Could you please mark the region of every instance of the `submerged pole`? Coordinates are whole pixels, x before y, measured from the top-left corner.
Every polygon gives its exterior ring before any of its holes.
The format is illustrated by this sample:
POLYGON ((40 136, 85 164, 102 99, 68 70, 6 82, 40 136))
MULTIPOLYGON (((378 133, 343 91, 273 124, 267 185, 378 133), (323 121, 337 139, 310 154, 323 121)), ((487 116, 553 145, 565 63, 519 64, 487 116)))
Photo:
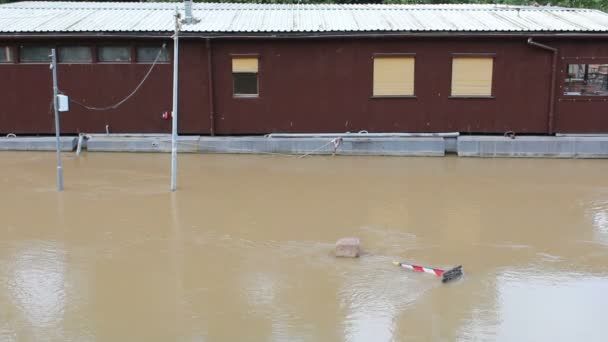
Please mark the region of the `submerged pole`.
POLYGON ((174 41, 173 68, 173 95, 172 118, 172 134, 171 141, 172 139, 171 158, 171 192, 176 191, 177 181, 177 128, 178 106, 178 73, 179 49, 178 42, 179 24, 180 16, 178 11, 176 9, 175 20, 175 31, 173 39, 174 41))
POLYGON ((57 186, 59 192, 63 191, 63 173, 61 155, 60 132, 60 123, 58 106, 57 63, 56 50, 52 48, 51 53, 51 65, 53 84, 53 105, 54 109, 55 129, 56 142, 57 166, 57 186))

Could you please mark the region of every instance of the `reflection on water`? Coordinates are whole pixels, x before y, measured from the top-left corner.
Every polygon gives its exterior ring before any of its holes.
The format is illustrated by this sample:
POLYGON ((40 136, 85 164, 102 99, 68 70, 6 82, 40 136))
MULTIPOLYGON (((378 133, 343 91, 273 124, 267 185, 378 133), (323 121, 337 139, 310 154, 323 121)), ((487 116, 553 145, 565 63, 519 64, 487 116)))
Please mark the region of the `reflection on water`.
POLYGON ((65 261, 60 249, 55 246, 34 243, 30 243, 24 249, 18 250, 16 255, 12 256, 14 270, 9 275, 8 288, 15 303, 33 326, 45 327, 59 324, 64 309, 65 293, 64 285, 65 279, 65 261))
POLYGON ((65 283, 66 269, 65 251, 56 243, 32 240, 23 242, 22 246, 18 246, 6 257, 13 262, 6 267, 2 278, 5 282, 4 289, 12 302, 7 306, 13 308, 16 318, 31 328, 32 335, 38 338, 48 338, 48 332, 52 332, 56 339, 60 336, 65 307, 66 295, 65 283))
POLYGON ((593 219, 596 230, 599 234, 608 234, 608 209, 606 209, 606 210, 598 212, 597 212, 593 215, 593 219))
POLYGON ((602 209, 593 213, 593 223, 595 230, 595 238, 594 240, 599 242, 608 248, 608 204, 605 209, 602 209))
POLYGON ((523 269, 502 272, 496 276, 495 283, 496 296, 494 301, 484 304, 495 309, 486 310, 484 315, 475 316, 469 325, 464 327, 468 336, 486 336, 491 332, 493 340, 500 341, 602 341, 606 339, 595 332, 598 328, 599 318, 605 315, 604 309, 608 304, 608 278, 604 276, 597 276, 580 273, 567 273, 557 270, 550 272, 531 269, 523 269), (562 324, 568 327, 563 329, 562 324))
POLYGON ((592 221, 593 231, 593 239, 587 242, 594 243, 599 243, 608 246, 608 194, 602 193, 598 198, 587 205, 585 209, 587 217, 592 221))
POLYGON ((432 277, 411 277, 411 274, 396 271, 389 258, 369 256, 364 260, 359 261, 357 267, 354 267, 344 274, 344 281, 339 296, 347 312, 344 321, 345 330, 344 335, 347 341, 391 341, 398 338, 395 334, 396 320, 400 312, 405 311, 428 292, 442 284, 432 277), (376 271, 373 277, 362 277, 357 268, 361 267, 360 263, 367 269, 375 269, 376 271))
POLYGON ((397 341, 540 341, 605 341, 603 327, 608 283, 608 164, 604 160, 568 160, 342 157, 287 158, 263 156, 180 155, 180 190, 169 194, 169 155, 154 154, 87 154, 80 158, 67 154, 64 159, 66 192, 59 194, 54 191, 54 153, 2 153, 0 190, 0 342, 9 341, 397 341), (432 275, 413 273, 391 265, 395 259, 448 268, 462 263, 466 277, 446 286, 432 275), (359 259, 335 259, 330 253, 338 237, 360 236, 366 253, 359 259))

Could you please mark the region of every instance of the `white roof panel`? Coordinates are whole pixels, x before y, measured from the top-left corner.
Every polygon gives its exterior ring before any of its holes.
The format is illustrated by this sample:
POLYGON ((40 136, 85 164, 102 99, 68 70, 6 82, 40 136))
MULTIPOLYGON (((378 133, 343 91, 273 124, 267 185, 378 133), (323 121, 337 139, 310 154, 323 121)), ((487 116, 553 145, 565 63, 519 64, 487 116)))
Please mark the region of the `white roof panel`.
MULTIPOLYGON (((347 32, 608 32, 608 14, 597 10, 550 7, 491 5, 378 5, 284 4, 194 3, 193 14, 199 22, 183 26, 182 30, 188 32, 213 33, 347 32)), ((25 1, 16 3, 0 5, 0 33, 15 33, 55 32, 60 33, 83 32, 171 32, 173 28, 173 16, 177 8, 183 14, 183 3, 55 2, 25 1)))

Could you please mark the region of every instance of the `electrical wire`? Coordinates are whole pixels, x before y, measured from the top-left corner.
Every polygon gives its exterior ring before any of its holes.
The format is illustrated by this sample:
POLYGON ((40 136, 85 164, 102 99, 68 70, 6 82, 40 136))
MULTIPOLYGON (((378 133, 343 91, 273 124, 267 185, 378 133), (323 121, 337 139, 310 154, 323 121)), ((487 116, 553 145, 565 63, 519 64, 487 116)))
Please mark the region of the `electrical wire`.
MULTIPOLYGON (((307 153, 298 156, 298 158, 303 158, 315 153, 323 149, 331 144, 335 144, 336 139, 332 139, 327 143, 307 153)), ((337 149, 337 146, 336 147, 337 149)))
POLYGON ((100 107, 87 105, 79 101, 73 99, 69 97, 70 102, 72 102, 88 110, 97 111, 105 111, 117 108, 127 101, 136 94, 141 87, 147 79, 153 70, 161 56, 162 52, 166 49, 166 44, 167 43, 163 44, 156 57, 153 63, 143 78, 140 82, 134 89, 131 93, 121 100, 116 103, 112 105, 100 107))

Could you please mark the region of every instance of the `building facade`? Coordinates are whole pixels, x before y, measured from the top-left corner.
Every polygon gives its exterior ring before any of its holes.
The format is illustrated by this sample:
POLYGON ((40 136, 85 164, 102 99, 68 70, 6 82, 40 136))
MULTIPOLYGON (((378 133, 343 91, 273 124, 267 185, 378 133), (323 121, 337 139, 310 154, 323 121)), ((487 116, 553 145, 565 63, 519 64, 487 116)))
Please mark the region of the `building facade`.
MULTIPOLYGON (((280 133, 398 132, 456 132, 476 134, 505 134, 608 133, 608 14, 599 11, 548 7, 512 7, 489 5, 462 5, 458 6, 194 4, 192 23, 181 23, 179 57, 179 134, 230 135, 280 133)), ((172 105, 172 29, 175 4, 130 4, 25 2, 0 6, 0 87, 3 105, 0 109, 0 134, 49 134, 53 132, 52 83, 48 57, 51 48, 57 49, 59 89, 72 99, 70 111, 62 113, 62 134, 91 133, 168 133, 172 124, 167 115, 172 105)), ((191 16, 181 10, 181 18, 191 16)))

